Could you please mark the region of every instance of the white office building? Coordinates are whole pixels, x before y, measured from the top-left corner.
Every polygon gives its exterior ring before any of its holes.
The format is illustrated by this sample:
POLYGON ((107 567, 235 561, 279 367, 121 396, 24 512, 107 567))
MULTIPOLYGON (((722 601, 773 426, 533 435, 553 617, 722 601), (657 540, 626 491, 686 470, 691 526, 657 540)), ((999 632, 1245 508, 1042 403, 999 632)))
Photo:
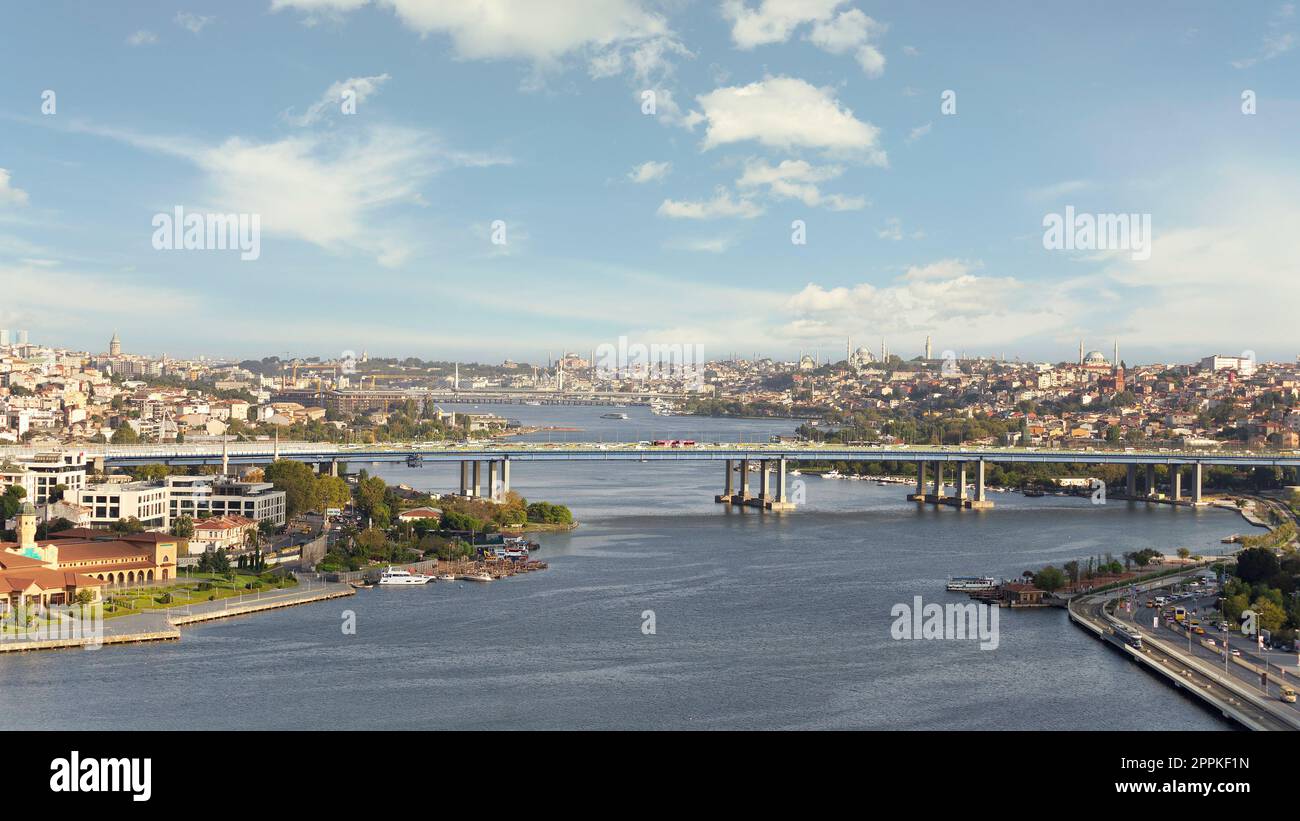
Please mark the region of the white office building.
POLYGON ((77 492, 86 486, 86 461, 84 453, 52 451, 23 457, 0 460, 0 491, 10 485, 21 485, 26 492, 25 498, 37 506, 66 497, 53 492, 60 484, 66 491, 77 492))
POLYGON ((194 519, 237 515, 260 522, 269 521, 277 527, 286 523, 286 493, 275 489, 273 484, 262 482, 244 482, 221 476, 200 475, 196 476, 170 476, 165 480, 168 491, 168 521, 187 515, 194 519))

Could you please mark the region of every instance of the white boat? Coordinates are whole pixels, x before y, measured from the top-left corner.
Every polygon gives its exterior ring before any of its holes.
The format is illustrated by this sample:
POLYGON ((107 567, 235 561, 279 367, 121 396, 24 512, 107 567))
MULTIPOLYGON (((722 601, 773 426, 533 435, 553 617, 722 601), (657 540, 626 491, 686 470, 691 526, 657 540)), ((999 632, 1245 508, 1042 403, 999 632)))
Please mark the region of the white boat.
POLYGON ((835 468, 820 475, 824 478, 833 479, 841 478, 841 474, 835 468))
POLYGON ((455 581, 455 576, 449 573, 441 574, 437 577, 439 581, 455 581))
POLYGON ((429 583, 434 580, 433 576, 422 574, 414 574, 406 570, 390 566, 382 572, 378 584, 383 585, 417 585, 429 583))
POLYGON ((997 580, 992 577, 954 577, 947 582, 946 590, 953 592, 967 592, 992 590, 998 586, 997 580))
POLYGON ((462 578, 472 581, 483 582, 488 582, 493 581, 493 577, 486 572, 479 572, 481 573, 467 575, 462 578))
POLYGON ((610 412, 612 413, 606 413, 601 415, 601 418, 606 419, 626 420, 630 417, 625 413, 610 412))
POLYGON ((795 469, 795 470, 790 471, 790 476, 800 476, 801 474, 799 470, 795 469))

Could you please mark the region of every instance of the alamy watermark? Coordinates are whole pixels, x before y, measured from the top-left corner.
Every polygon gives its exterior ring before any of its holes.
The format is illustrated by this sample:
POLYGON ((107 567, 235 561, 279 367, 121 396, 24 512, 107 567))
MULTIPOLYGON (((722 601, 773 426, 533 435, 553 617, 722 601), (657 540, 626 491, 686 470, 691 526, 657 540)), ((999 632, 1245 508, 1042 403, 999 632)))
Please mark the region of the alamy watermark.
POLYGON ((104 633, 104 615, 102 601, 82 604, 49 605, 40 608, 24 604, 9 608, 0 617, 0 641, 36 642, 41 641, 55 641, 72 642, 87 649, 97 649, 103 645, 104 633))
POLYGON ((1152 217, 1149 213, 1092 214, 1076 212, 1073 206, 1066 206, 1064 214, 1050 213, 1044 216, 1042 223, 1044 228, 1043 247, 1048 250, 1130 251, 1132 260, 1145 261, 1151 257, 1152 217))
POLYGON ((593 365, 598 379, 666 380, 679 381, 698 390, 704 386, 704 345, 687 343, 629 343, 627 336, 619 336, 617 344, 604 343, 595 348, 593 365))
POLYGON ((260 214, 234 213, 230 214, 185 212, 182 206, 176 206, 171 214, 163 212, 154 215, 151 223, 153 228, 152 245, 155 250, 239 250, 241 260, 246 261, 260 258, 260 214))
POLYGON ((956 603, 924 603, 920 595, 914 597, 912 604, 902 603, 895 604, 891 610, 891 616, 895 619, 891 627, 891 637, 896 640, 979 640, 981 650, 995 650, 999 644, 999 607, 980 602, 956 603))

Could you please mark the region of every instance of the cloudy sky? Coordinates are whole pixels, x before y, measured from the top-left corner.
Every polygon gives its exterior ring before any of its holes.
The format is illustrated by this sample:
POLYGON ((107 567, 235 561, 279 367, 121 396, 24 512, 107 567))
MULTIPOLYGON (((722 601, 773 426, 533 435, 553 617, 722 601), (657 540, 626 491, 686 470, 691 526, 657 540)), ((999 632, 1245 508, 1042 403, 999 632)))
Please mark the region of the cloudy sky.
POLYGON ((386 355, 530 361, 619 340, 703 345, 707 355, 841 356, 846 341, 915 356, 931 334, 936 350, 1040 359, 1072 359, 1080 338, 1108 352, 1116 338, 1128 361, 1177 361, 1218 351, 1289 360, 1300 351, 1295 318, 1300 312, 1299 16, 1293 3, 867 2, 863 0, 286 0, 111 4, 50 2, 7 5, 0 17, 0 327, 30 329, 33 340, 101 351, 116 329, 128 351, 179 355, 335 355, 348 349, 386 355), (1149 260, 1125 251, 1044 249, 1044 217, 1069 207, 1086 214, 1150 214, 1153 238, 1149 260), (155 249, 156 214, 258 214, 261 255, 242 261, 238 251, 155 249))

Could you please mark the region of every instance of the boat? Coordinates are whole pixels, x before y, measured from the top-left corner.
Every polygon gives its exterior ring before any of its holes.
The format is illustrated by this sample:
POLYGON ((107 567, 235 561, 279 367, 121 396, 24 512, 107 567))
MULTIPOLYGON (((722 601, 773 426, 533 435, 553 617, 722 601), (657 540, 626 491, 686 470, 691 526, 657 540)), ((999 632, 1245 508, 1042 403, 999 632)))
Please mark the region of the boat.
POLYGON ((407 570, 389 566, 381 574, 378 584, 383 585, 416 585, 425 584, 434 580, 433 576, 422 574, 414 574, 407 570))
POLYGON ((349 583, 350 586, 355 589, 372 589, 376 585, 373 583, 361 581, 361 582, 354 581, 349 583))
POLYGON ((841 474, 835 468, 820 475, 824 478, 833 479, 841 478, 841 474))
POLYGON ((541 406, 541 402, 533 400, 523 402, 524 405, 529 406, 537 407, 541 406))
POLYGON ((449 573, 443 573, 436 578, 440 581, 455 581, 455 576, 449 573))
POLYGON ((1026 497, 1030 497, 1034 498, 1043 497, 1046 495, 1045 491, 1036 489, 1024 489, 1022 494, 1026 497))
POLYGON ((954 577, 948 581, 945 590, 952 592, 972 592, 992 590, 998 586, 997 580, 992 577, 954 577))
POLYGON ((465 575, 463 578, 466 580, 482 582, 489 582, 494 580, 490 574, 486 572, 480 572, 478 573, 465 575))
POLYGON ((600 418, 605 419, 627 420, 629 418, 627 413, 610 412, 612 413, 608 413, 602 414, 600 418))

